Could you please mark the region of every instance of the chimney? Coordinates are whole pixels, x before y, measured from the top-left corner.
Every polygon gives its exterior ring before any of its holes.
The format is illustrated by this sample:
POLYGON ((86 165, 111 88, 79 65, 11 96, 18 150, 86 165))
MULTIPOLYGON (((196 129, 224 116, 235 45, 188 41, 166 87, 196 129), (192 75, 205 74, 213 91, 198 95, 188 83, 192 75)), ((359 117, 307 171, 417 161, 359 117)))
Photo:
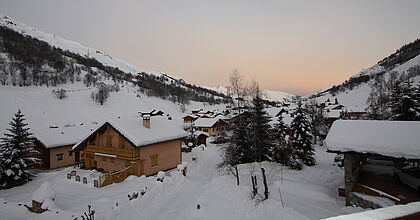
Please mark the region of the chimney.
POLYGON ((143 118, 143 126, 146 128, 150 129, 150 115, 144 115, 143 118))

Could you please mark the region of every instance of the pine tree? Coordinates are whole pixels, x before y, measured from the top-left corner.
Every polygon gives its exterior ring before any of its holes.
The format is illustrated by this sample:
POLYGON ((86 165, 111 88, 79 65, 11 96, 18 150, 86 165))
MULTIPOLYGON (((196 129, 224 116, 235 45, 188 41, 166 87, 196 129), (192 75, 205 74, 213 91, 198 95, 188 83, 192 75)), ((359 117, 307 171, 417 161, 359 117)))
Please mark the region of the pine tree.
POLYGON ((291 132, 290 143, 294 150, 294 153, 297 159, 298 159, 308 166, 312 166, 316 164, 316 162, 313 156, 314 154, 314 149, 311 142, 312 138, 311 130, 309 121, 304 113, 301 102, 299 101, 297 110, 295 112, 295 117, 290 126, 291 132))
POLYGON ((416 89, 412 88, 411 81, 407 78, 396 82, 391 92, 390 99, 390 104, 389 104, 391 111, 391 120, 408 121, 413 121, 420 120, 420 109, 418 103, 416 99, 416 89))
POLYGON ((0 151, 0 188, 8 188, 13 186, 22 184, 30 180, 32 174, 26 171, 34 165, 40 161, 35 156, 40 153, 34 149, 34 144, 31 138, 31 134, 26 126, 28 125, 25 121, 24 116, 19 109, 15 116, 9 124, 11 127, 6 130, 11 133, 4 133, 5 138, 1 138, 0 151))
POLYGON ((253 121, 251 125, 252 129, 252 135, 254 143, 252 152, 253 150, 254 157, 256 162, 260 162, 265 160, 272 161, 272 156, 271 152, 272 150, 272 143, 270 135, 270 124, 269 126, 270 119, 267 113, 264 109, 264 105, 259 89, 257 88, 255 96, 253 100, 253 121))
POLYGON ((274 128, 274 138, 273 155, 273 159, 274 161, 282 164, 283 165, 290 165, 291 158, 292 154, 292 150, 289 145, 287 140, 287 136, 289 131, 289 127, 284 123, 283 118, 280 114, 278 121, 274 128))

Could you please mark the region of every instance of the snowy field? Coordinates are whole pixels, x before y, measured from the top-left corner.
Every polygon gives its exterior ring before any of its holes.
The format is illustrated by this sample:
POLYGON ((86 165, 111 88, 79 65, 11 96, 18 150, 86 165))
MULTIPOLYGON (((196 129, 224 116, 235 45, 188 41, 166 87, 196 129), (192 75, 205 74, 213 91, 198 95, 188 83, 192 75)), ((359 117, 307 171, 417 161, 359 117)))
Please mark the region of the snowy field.
MULTIPOLYGON (((259 193, 263 192, 259 164, 247 164, 239 166, 241 184, 238 188, 234 176, 217 171, 216 165, 221 161, 219 147, 211 144, 203 150, 197 147, 190 153, 183 154, 183 161, 188 163, 187 178, 183 177, 177 170, 168 171, 163 183, 156 181, 156 177, 140 177, 130 176, 124 182, 107 186, 99 189, 93 187, 91 183, 87 185, 66 178, 66 174, 75 169, 69 168, 50 171, 43 171, 32 181, 20 187, 0 191, 0 219, 73 219, 82 215, 90 204, 96 212, 95 219, 190 219, 318 219, 361 211, 363 209, 344 206, 344 199, 337 196, 337 187, 343 185, 343 170, 333 165, 333 154, 326 153, 326 148, 317 146, 316 151, 317 165, 309 168, 305 167, 302 171, 282 170, 280 165, 272 163, 261 163, 267 172, 270 195, 268 200, 261 202, 257 199, 251 200, 251 188, 250 173, 255 172, 258 179, 259 193), (30 204, 31 195, 46 181, 50 181, 56 192, 55 209, 41 214, 35 214, 28 211, 22 204, 30 204), (128 195, 142 190, 147 187, 146 193, 137 199, 129 201, 128 195), (197 161, 192 161, 192 157, 196 157, 197 161), (281 201, 279 190, 282 196, 283 205, 281 201)), ((78 173, 83 176, 98 175, 90 171, 76 169, 78 173)))

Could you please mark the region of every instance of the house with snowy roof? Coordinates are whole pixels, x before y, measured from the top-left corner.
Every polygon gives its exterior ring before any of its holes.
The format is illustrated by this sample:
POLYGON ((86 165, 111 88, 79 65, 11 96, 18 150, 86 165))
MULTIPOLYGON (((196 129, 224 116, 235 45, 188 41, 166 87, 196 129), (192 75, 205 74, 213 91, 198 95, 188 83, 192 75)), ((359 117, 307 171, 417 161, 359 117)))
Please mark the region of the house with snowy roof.
POLYGON ((37 149, 40 153, 39 157, 42 160, 40 164, 35 167, 41 169, 52 169, 64 167, 76 164, 80 161, 80 157, 79 152, 72 152, 72 146, 78 142, 87 133, 92 131, 97 125, 95 124, 81 124, 70 124, 63 126, 51 126, 47 128, 34 128, 32 131, 35 138, 34 142, 36 151, 37 149))
POLYGON ((196 130, 198 131, 202 131, 208 133, 209 136, 220 136, 224 135, 227 129, 228 125, 223 119, 225 117, 221 116, 216 116, 218 117, 210 118, 200 118, 195 121, 193 125, 196 130))
POLYGON ((403 167, 408 164, 415 164, 420 162, 420 122, 416 121, 383 121, 361 120, 337 120, 333 124, 325 140, 327 146, 328 152, 344 155, 343 163, 345 172, 344 177, 345 181, 344 192, 346 199, 346 205, 351 205, 355 204, 364 207, 376 208, 396 204, 403 204, 415 201, 420 201, 417 190, 420 190, 420 188, 414 188, 404 185, 396 183, 395 178, 396 173, 403 171, 403 167))
POLYGON ((188 116, 184 116, 183 119, 184 123, 193 123, 196 119, 200 118, 198 116, 194 115, 186 115, 188 116))
POLYGON ((116 182, 116 177, 111 177, 101 182, 101 186, 124 180, 126 176, 131 175, 152 175, 162 171, 174 168, 181 163, 181 140, 188 135, 185 131, 171 121, 163 117, 144 117, 142 118, 134 118, 111 120, 101 124, 94 131, 87 133, 85 138, 73 146, 73 151, 77 152, 81 152, 81 158, 84 168, 89 169, 96 169, 110 173, 116 173, 124 171, 124 178, 118 177, 116 182))

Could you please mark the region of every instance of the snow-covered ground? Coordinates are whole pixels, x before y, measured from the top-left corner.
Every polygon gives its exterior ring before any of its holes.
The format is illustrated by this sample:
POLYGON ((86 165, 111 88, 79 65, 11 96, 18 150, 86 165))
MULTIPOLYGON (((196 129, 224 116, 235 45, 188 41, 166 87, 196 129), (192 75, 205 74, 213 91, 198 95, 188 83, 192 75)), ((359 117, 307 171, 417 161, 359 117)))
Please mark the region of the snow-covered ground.
MULTIPOLYGON (((333 154, 326 153, 324 147, 317 147, 316 156, 318 162, 316 166, 297 171, 286 169, 282 170, 280 165, 273 163, 261 163, 267 172, 268 182, 270 186, 270 195, 268 200, 259 203, 257 199, 251 199, 251 188, 250 173, 254 172, 258 179, 259 193, 263 192, 259 164, 246 164, 239 166, 241 186, 236 186, 236 181, 233 176, 219 171, 216 167, 220 160, 219 146, 209 144, 206 149, 196 148, 190 153, 183 154, 183 161, 188 163, 187 174, 186 178, 175 170, 169 172, 162 183, 156 181, 156 177, 140 177, 130 176, 123 182, 98 189, 93 187, 91 183, 87 185, 66 178, 66 174, 75 169, 68 168, 51 171, 43 171, 32 181, 20 187, 0 191, 0 219, 73 219, 82 215, 90 204, 96 212, 95 219, 239 219, 317 219, 362 211, 362 208, 344 207, 344 199, 337 196, 337 187, 343 185, 343 170, 333 165, 333 154), (56 194, 55 204, 56 210, 46 212, 42 214, 31 213, 21 204, 29 204, 31 196, 45 181, 51 182, 56 194), (128 195, 140 191, 147 187, 146 193, 137 199, 129 201, 128 195), (192 161, 192 157, 196 157, 197 161, 192 161)), ((95 172, 76 169, 80 175, 90 177, 95 172)))

